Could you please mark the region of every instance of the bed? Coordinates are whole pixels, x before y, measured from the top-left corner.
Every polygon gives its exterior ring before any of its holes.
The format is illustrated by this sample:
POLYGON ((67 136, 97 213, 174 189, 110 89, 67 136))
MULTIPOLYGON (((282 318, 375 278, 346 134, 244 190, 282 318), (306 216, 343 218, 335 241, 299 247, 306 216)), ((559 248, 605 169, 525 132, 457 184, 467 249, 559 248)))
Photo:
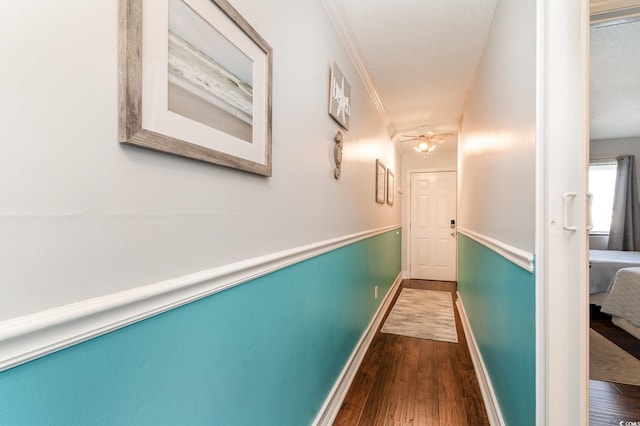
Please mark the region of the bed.
POLYGON ((626 251, 604 250, 589 250, 590 272, 589 271, 590 291, 590 295, 604 295, 611 285, 618 270, 629 267, 640 267, 640 251, 626 251))
POLYGON ((640 267, 631 267, 618 270, 600 310, 612 316, 612 322, 640 340, 640 267))

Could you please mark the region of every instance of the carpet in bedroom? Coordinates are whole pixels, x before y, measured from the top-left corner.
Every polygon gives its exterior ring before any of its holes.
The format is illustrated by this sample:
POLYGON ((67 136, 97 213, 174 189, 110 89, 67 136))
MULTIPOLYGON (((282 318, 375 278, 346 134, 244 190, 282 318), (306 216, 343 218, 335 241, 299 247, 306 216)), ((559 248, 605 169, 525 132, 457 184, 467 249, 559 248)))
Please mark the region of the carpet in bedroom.
POLYGON ((590 379, 599 380, 640 386, 640 361, 620 348, 592 329, 590 329, 590 379))

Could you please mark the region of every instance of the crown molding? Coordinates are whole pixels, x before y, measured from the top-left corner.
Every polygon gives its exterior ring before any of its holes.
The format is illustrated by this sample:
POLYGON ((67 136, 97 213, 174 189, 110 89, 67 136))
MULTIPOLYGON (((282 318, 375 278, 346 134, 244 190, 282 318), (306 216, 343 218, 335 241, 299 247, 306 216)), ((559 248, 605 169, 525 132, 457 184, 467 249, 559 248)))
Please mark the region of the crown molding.
POLYGON ((333 25, 360 77, 376 109, 384 121, 385 125, 390 136, 397 133, 388 114, 385 109, 379 95, 372 77, 369 72, 364 59, 350 25, 338 0, 321 0, 321 1, 333 25))

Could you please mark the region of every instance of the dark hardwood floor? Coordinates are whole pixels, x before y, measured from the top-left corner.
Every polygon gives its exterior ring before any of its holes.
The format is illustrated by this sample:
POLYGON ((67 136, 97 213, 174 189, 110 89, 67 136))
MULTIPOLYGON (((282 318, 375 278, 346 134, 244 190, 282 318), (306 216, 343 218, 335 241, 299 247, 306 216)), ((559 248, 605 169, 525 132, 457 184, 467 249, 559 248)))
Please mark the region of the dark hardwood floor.
MULTIPOLYGON (((485 425, 489 424, 455 302, 456 298, 456 283, 405 279, 400 287, 451 291, 453 296, 459 344, 419 339, 382 333, 378 330, 334 422, 336 426, 378 425, 391 426, 404 426, 485 425)), ((618 425, 622 422, 640 422, 640 387, 594 380, 590 380, 590 426, 618 425)), ((640 342, 612 323, 608 315, 600 313, 598 309, 592 309, 590 327, 640 360, 640 342)))
MULTIPOLYGON (((617 383, 594 380, 590 380, 590 426, 619 425, 623 422, 640 422, 640 387, 617 383)), ((603 313, 597 308, 592 305, 591 312, 590 327, 638 359, 640 359, 640 341, 615 325, 611 321, 611 317, 603 313)))
POLYGON ((404 280, 401 287, 448 291, 452 292, 459 344, 420 339, 377 332, 335 420, 333 425, 355 426, 359 425, 368 426, 382 425, 386 426, 425 425, 441 426, 470 425, 489 425, 480 390, 455 302, 456 298, 456 283, 415 280, 404 280))

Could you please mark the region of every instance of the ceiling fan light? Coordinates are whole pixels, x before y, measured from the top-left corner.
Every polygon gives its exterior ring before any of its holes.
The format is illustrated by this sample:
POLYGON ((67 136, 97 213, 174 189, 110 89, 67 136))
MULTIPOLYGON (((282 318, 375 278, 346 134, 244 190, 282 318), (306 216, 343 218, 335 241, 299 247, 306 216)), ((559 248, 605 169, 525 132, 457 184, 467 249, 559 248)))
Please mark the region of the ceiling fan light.
POLYGON ((416 145, 416 149, 421 152, 425 152, 429 150, 430 150, 429 143, 425 141, 421 141, 416 145))
POLYGON ((427 151, 430 152, 436 149, 437 145, 431 145, 433 146, 429 147, 427 151))

